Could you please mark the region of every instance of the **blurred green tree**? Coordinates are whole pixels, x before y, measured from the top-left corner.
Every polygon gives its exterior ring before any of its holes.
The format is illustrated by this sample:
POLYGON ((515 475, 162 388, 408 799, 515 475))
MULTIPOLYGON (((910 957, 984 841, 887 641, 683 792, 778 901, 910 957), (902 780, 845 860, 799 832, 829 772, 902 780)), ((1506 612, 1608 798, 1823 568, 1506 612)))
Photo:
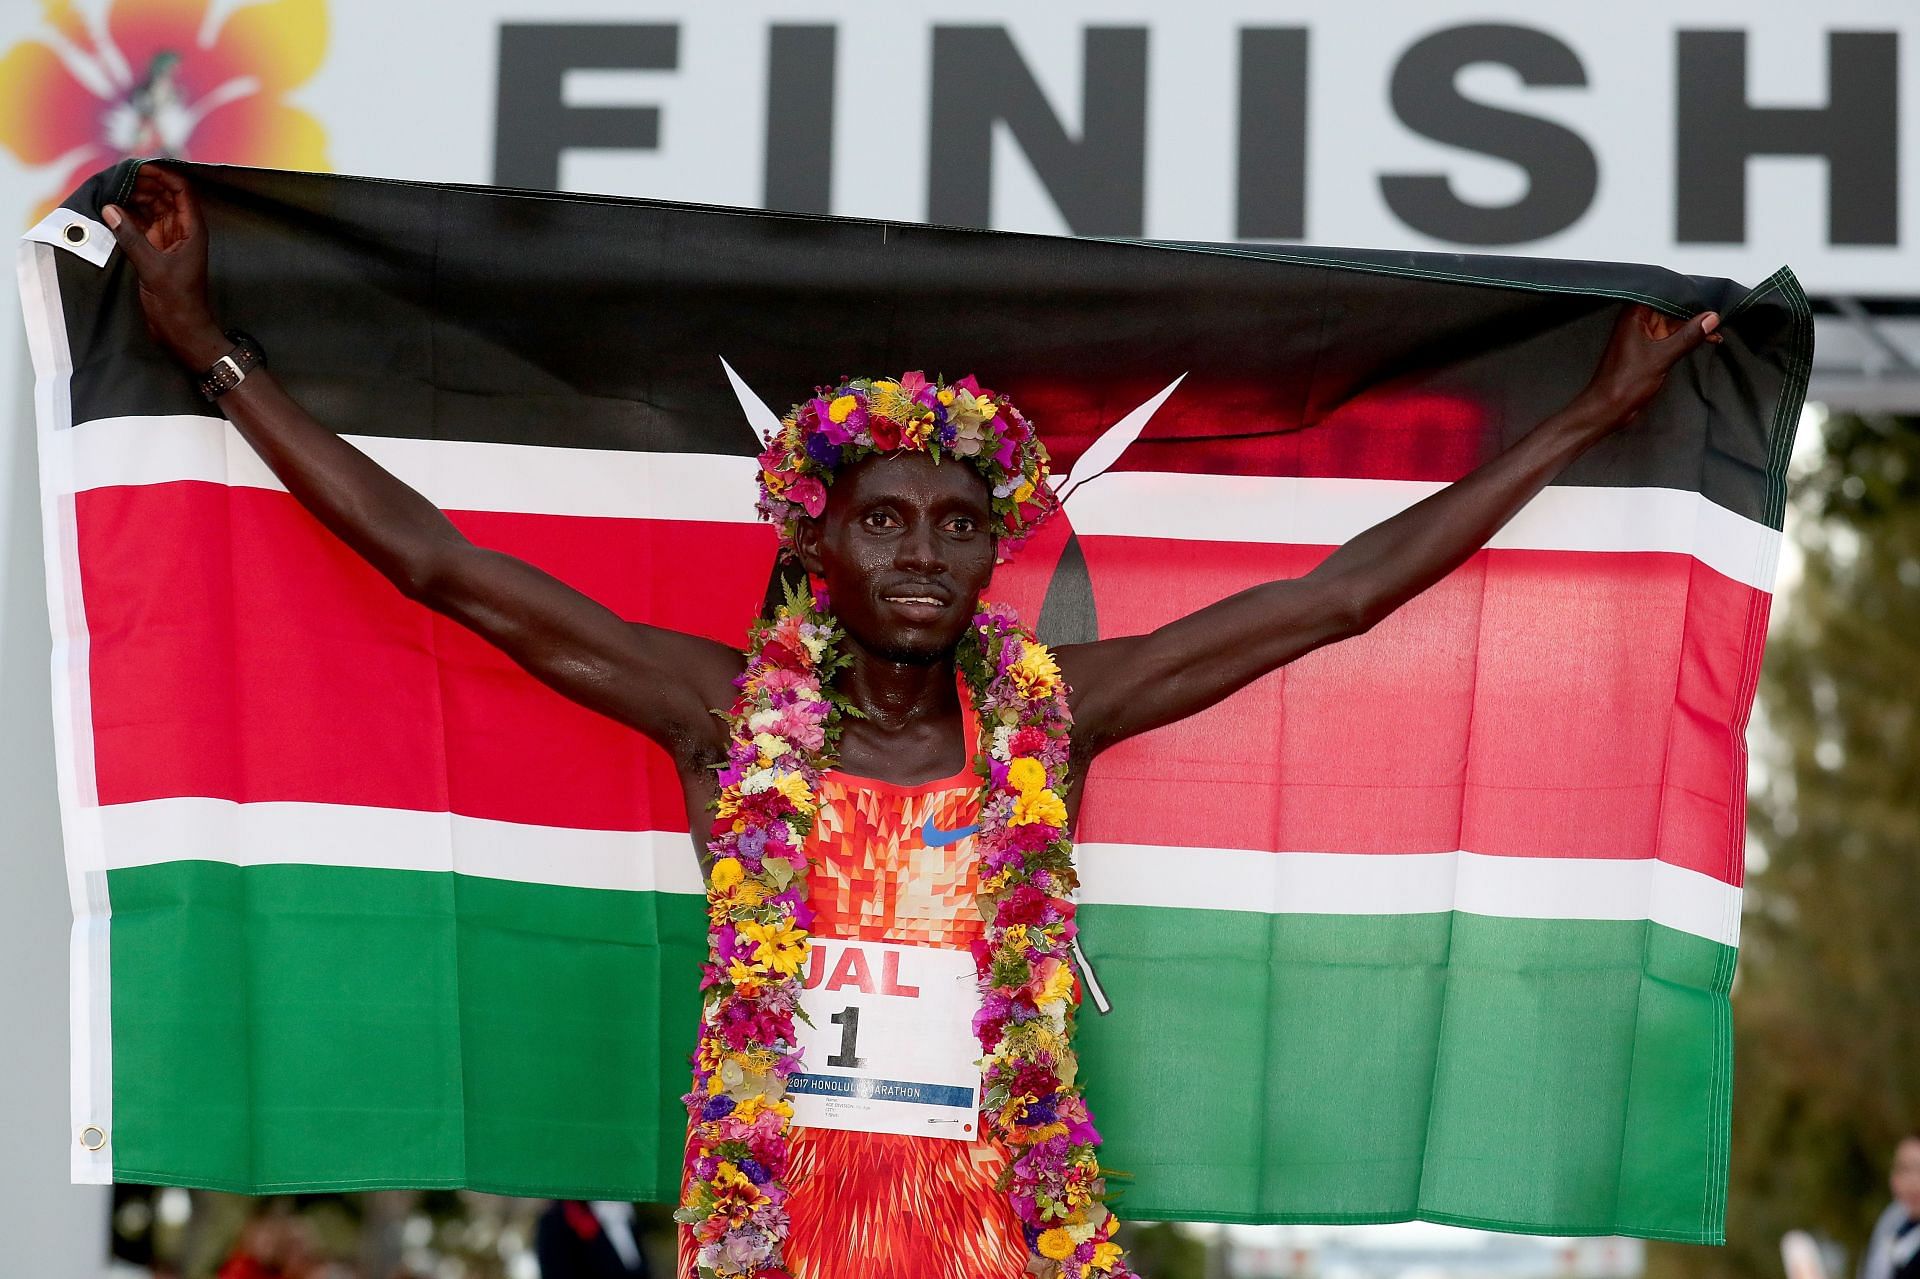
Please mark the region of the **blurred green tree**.
POLYGON ((1177 1225, 1166 1223, 1127 1223, 1122 1226, 1119 1242, 1127 1249, 1129 1260, 1137 1272, 1151 1279, 1207 1279, 1207 1248, 1205 1243, 1177 1225))
POLYGON ((1788 1229, 1806 1229, 1840 1244, 1855 1267, 1875 1216, 1889 1200, 1885 1174, 1896 1140, 1920 1122, 1920 420, 1835 415, 1825 421, 1818 460, 1796 476, 1792 501, 1803 576, 1776 608, 1753 737, 1758 785, 1750 801, 1750 865, 1741 962, 1733 999, 1736 1048, 1728 1246, 1725 1250, 1656 1246, 1649 1251, 1649 1279, 1761 1279, 1782 1274, 1779 1240, 1788 1229))

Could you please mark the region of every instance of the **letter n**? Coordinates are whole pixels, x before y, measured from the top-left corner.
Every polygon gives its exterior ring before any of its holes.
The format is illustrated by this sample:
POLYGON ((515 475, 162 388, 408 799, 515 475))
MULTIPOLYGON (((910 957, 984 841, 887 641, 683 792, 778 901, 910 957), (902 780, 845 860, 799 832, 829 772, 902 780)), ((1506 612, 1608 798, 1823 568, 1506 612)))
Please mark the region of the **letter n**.
POLYGON ((991 220, 992 147, 995 125, 1005 124, 1075 235, 1139 236, 1144 234, 1147 31, 1141 27, 1088 27, 1084 34, 1081 130, 1078 139, 1068 134, 1003 26, 936 26, 933 31, 928 216, 933 222, 985 227, 991 220))

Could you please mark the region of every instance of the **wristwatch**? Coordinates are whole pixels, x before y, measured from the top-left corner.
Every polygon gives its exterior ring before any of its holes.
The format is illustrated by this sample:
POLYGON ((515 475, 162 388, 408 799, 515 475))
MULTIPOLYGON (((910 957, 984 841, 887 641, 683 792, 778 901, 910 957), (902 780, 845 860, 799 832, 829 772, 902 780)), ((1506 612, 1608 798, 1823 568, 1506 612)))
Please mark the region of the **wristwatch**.
POLYGON ((237 330, 226 331, 225 336, 235 344, 234 349, 217 360, 198 380, 198 388, 205 399, 212 402, 244 380, 249 371, 265 363, 264 351, 249 335, 237 330))

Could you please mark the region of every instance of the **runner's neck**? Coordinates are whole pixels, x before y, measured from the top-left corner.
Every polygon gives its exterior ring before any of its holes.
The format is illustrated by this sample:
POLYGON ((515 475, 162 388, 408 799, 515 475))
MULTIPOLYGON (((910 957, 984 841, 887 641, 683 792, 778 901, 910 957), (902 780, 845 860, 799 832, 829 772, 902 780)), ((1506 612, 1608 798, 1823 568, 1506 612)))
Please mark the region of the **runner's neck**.
POLYGON ((836 679, 837 688, 863 716, 847 719, 841 735, 841 770, 847 775, 899 785, 918 785, 955 775, 968 767, 969 749, 965 737, 961 684, 951 658, 925 666, 893 662, 874 656, 850 642, 850 664, 836 679))
POLYGON ((955 665, 951 655, 930 664, 899 663, 873 654, 850 639, 848 644, 850 663, 835 680, 837 689, 867 721, 886 734, 907 733, 917 724, 954 719, 959 714, 960 698, 955 665))

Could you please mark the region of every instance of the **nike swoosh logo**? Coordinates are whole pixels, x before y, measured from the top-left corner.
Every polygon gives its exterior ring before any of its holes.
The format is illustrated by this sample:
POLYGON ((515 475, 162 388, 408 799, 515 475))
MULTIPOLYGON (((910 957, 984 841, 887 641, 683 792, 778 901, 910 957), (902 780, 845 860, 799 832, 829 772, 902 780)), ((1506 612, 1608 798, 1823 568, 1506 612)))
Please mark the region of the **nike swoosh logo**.
POLYGON ((942 830, 935 825, 932 814, 929 814, 921 830, 923 844, 929 848, 943 847, 975 834, 982 828, 978 823, 950 830, 942 830))

